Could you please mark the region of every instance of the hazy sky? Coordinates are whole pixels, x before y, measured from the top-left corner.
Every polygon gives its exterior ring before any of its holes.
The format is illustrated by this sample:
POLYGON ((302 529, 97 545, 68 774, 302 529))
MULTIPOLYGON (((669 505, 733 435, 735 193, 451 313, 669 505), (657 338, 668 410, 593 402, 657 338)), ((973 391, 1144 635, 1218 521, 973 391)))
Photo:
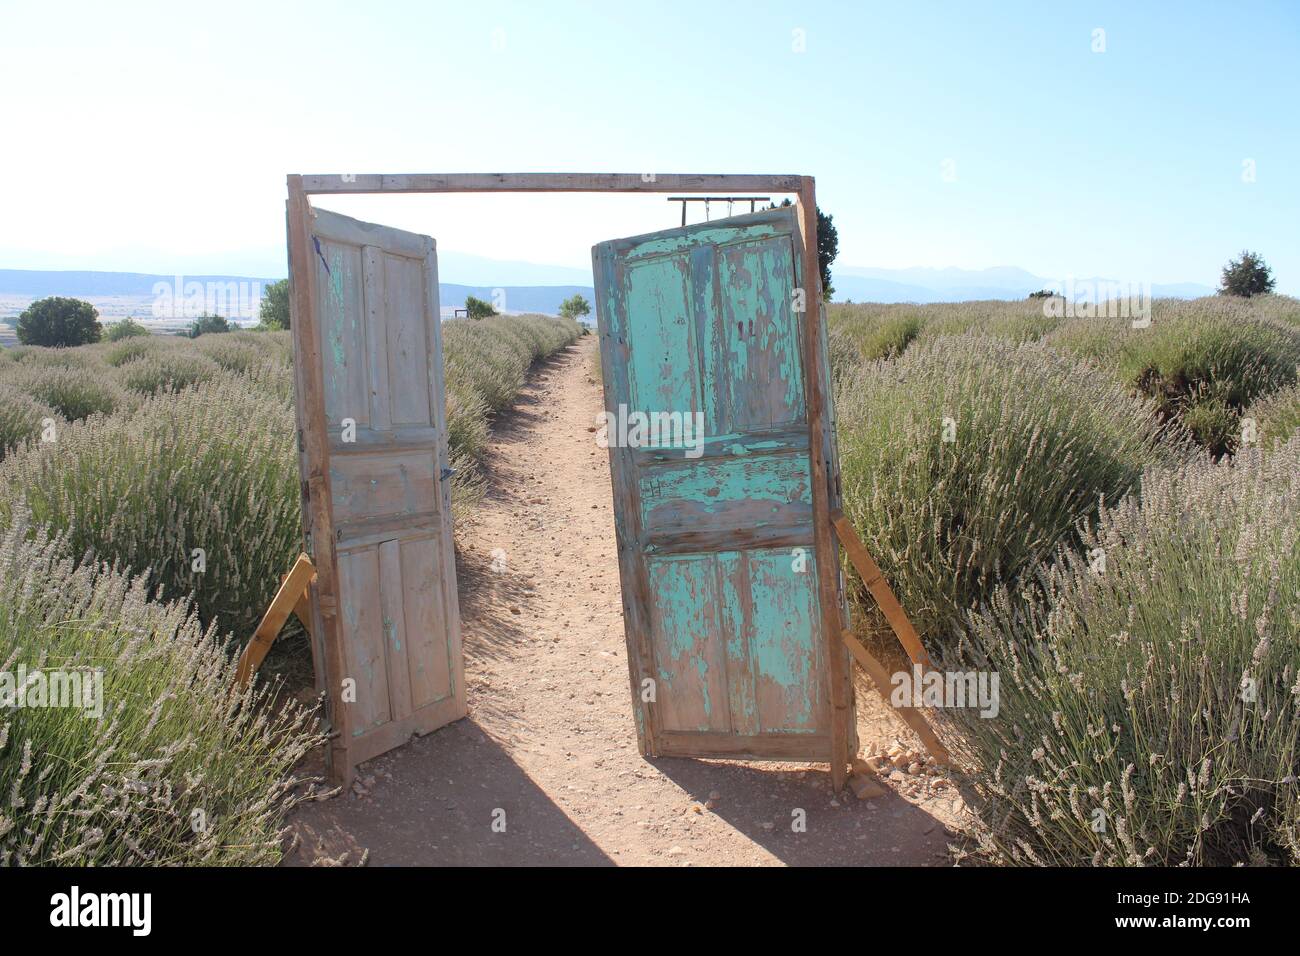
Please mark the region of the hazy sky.
MULTIPOLYGON (((593 4, 464 2, 57 3, 0 3, 0 267, 284 274, 283 177, 291 172, 605 171, 804 173, 817 176, 819 201, 839 226, 842 266, 1017 266, 1039 274, 1214 283, 1225 260, 1247 246, 1272 263, 1282 291, 1300 292, 1300 3, 1019 3, 605 2, 593 4)), ((583 267, 597 241, 675 225, 679 212, 658 196, 330 198, 322 206, 435 235, 442 250, 583 267)))

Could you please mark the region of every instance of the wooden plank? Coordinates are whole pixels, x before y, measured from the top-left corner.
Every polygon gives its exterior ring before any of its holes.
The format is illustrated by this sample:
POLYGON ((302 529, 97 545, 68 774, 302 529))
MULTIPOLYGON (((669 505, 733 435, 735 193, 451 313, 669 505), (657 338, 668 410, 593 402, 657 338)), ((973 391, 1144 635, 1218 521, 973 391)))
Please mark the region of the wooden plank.
MULTIPOLYGON (((650 633, 652 604, 645 563, 638 552, 644 533, 641 524, 641 507, 634 450, 611 440, 607 449, 610 466, 630 690, 639 750, 644 755, 657 755, 658 729, 657 710, 643 699, 647 681, 658 681, 651 665, 650 633)), ((614 370, 626 366, 629 352, 623 300, 622 271, 610 243, 601 243, 592 249, 605 412, 612 415, 621 407, 632 407, 627 376, 614 374, 614 370)))
POLYGON ((308 587, 304 588, 294 605, 293 612, 297 617, 310 638, 313 636, 310 591, 310 582, 308 587))
POLYGON ((647 563, 650 587, 665 597, 652 608, 651 645, 660 685, 657 710, 663 732, 682 731, 731 733, 732 718, 728 695, 726 654, 721 642, 709 639, 722 630, 718 618, 721 606, 716 555, 692 555, 655 558, 647 563))
POLYGON ((950 765, 951 759, 949 753, 918 709, 910 707, 894 708, 890 700, 891 681, 888 673, 880 662, 868 652, 851 632, 844 631, 841 636, 843 644, 868 674, 883 700, 916 732, 936 761, 944 765, 950 765))
POLYGON ((917 633, 879 568, 843 512, 838 510, 832 515, 832 525, 841 544, 845 549, 851 561, 914 664, 926 671, 932 670, 932 663, 917 633))
MULTIPOLYGON (((446 415, 446 395, 441 331, 440 290, 435 240, 427 236, 423 268, 427 351, 427 386, 432 424, 437 435, 435 447, 439 490, 434 499, 441 519, 435 551, 437 563, 429 565, 436 577, 430 588, 436 591, 438 620, 443 630, 444 647, 440 649, 447 667, 445 674, 446 695, 451 699, 446 720, 458 719, 467 715, 467 697, 458 592, 456 587, 449 449, 446 415)), ((433 678, 436 686, 442 687, 445 675, 437 664, 433 678)), ((404 547, 422 547, 417 543, 411 542, 404 547)))
POLYGON ((381 606, 383 591, 380 584, 379 544, 341 550, 338 557, 339 579, 339 615, 346 641, 347 676, 355 683, 355 701, 349 709, 356 713, 353 736, 360 737, 401 718, 395 711, 389 678, 388 657, 383 624, 385 609, 381 606))
POLYGON ((827 734, 775 734, 744 737, 715 733, 697 733, 663 732, 658 745, 660 755, 734 759, 771 760, 798 762, 807 761, 809 752, 825 752, 831 743, 827 734))
POLYGON ((378 545, 378 586, 382 615, 381 625, 391 713, 391 719, 397 721, 409 717, 413 711, 409 662, 410 636, 406 628, 404 570, 401 551, 403 542, 388 539, 378 545))
POLYGON ((822 620, 826 645, 829 703, 831 713, 829 758, 833 788, 837 793, 847 781, 853 718, 850 678, 845 652, 837 638, 841 625, 841 598, 837 579, 838 557, 829 522, 829 459, 824 450, 828 447, 824 419, 828 401, 817 366, 824 331, 817 233, 815 186, 812 177, 803 177, 800 185, 797 213, 802 243, 802 281, 805 294, 806 318, 804 325, 805 389, 811 449, 824 451, 810 456, 812 483, 814 546, 816 555, 822 620))
MULTIPOLYGON (((401 542, 402 588, 406 638, 409 643, 408 662, 412 706, 417 709, 452 696, 457 685, 451 660, 459 657, 459 651, 450 648, 443 638, 447 625, 447 615, 440 580, 440 536, 434 535, 401 542)), ((461 710, 456 716, 463 716, 464 698, 461 694, 461 710)))
POLYGON ((313 635, 318 648, 327 706, 327 719, 330 741, 326 752, 327 772, 334 784, 350 785, 354 769, 347 753, 352 736, 352 712, 342 701, 342 680, 347 676, 337 618, 337 558, 334 546, 335 533, 330 507, 331 491, 321 344, 315 301, 317 286, 315 259, 310 227, 312 211, 300 176, 288 176, 288 230, 289 234, 291 330, 294 345, 297 398, 295 406, 301 448, 300 463, 302 477, 305 550, 310 554, 318 572, 312 596, 313 635))
POLYGON ((367 402, 369 429, 358 429, 349 443, 338 442, 344 447, 355 442, 357 435, 378 435, 387 438, 391 433, 392 424, 389 367, 387 288, 384 251, 376 246, 364 244, 361 248, 363 267, 362 292, 364 303, 365 328, 364 333, 368 375, 369 394, 367 402))
POLYGON ((791 549, 800 547, 811 549, 814 543, 812 530, 806 523, 791 526, 775 525, 747 528, 723 527, 699 530, 663 529, 648 529, 645 535, 646 551, 654 554, 695 553, 720 550, 729 547, 742 549, 777 548, 791 549))
POLYGON ((373 455, 361 453, 335 457, 331 466, 334 520, 339 528, 364 520, 373 520, 385 516, 410 516, 438 511, 440 476, 435 450, 427 447, 398 453, 387 452, 373 455))
POLYGON ((300 554, 284 579, 241 655, 237 668, 236 681, 240 686, 245 686, 259 667, 291 613, 295 612, 305 601, 309 583, 316 572, 307 554, 300 554))
POLYGON ((413 259, 421 259, 425 252, 424 237, 376 224, 366 222, 332 211, 325 211, 323 215, 316 216, 311 233, 322 240, 360 248, 382 248, 386 255, 399 255, 413 259))
POLYGON ((677 192, 708 193, 716 191, 794 193, 801 189, 801 177, 797 175, 711 174, 671 174, 647 172, 643 173, 482 173, 454 174, 310 174, 299 176, 307 193, 431 193, 454 192, 677 192))

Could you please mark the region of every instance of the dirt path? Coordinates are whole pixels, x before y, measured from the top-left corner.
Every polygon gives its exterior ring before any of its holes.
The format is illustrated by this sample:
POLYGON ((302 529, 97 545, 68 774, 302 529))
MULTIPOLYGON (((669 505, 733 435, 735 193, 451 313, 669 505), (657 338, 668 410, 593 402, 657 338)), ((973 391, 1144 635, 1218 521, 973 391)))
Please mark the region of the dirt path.
MULTIPOLYGON (((955 789, 934 776, 897 774, 888 793, 870 801, 830 794, 827 772, 798 765, 641 757, 636 746, 629 696, 607 453, 596 445, 591 429, 601 405, 592 335, 536 370, 512 412, 496 424, 491 443, 487 494, 476 516, 457 530, 469 717, 361 766, 353 792, 299 809, 290 822, 299 841, 290 863, 448 864, 941 865, 963 811, 955 789), (795 832, 800 809, 807 829, 795 832)), ((863 744, 911 743, 872 693, 859 688, 859 734, 863 744)))

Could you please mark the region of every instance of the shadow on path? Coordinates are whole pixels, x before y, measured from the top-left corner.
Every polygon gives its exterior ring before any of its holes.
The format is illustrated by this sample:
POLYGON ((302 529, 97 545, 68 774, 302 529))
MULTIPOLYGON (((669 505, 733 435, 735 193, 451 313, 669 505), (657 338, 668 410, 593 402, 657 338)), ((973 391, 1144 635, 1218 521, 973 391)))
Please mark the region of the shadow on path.
POLYGON ((368 847, 372 865, 528 866, 533 865, 613 865, 611 861, 582 831, 471 718, 465 718, 362 765, 357 774, 366 794, 350 793, 299 809, 290 825, 301 843, 284 865, 299 866, 326 859, 357 865, 368 847), (494 831, 493 822, 504 823, 504 832, 494 831), (449 777, 450 768, 465 768, 449 777))

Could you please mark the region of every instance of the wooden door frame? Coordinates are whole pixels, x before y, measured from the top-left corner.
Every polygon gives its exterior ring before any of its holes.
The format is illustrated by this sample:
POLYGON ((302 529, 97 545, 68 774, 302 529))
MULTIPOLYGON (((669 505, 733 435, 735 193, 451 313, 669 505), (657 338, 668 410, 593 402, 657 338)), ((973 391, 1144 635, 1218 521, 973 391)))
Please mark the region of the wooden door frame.
MULTIPOLYGON (((840 506, 839 472, 833 423, 827 423, 828 398, 822 390, 822 374, 830 375, 823 343, 825 319, 821 291, 814 178, 800 175, 609 173, 463 173, 453 174, 292 174, 287 177, 290 247, 306 250, 310 243, 310 195, 497 192, 690 193, 732 194, 745 192, 794 194, 803 248, 803 271, 808 320, 805 325, 805 395, 810 444, 814 537, 831 715, 829 761, 833 787, 838 791, 846 780, 854 729, 851 723, 853 710, 848 653, 839 636, 848 625, 840 582, 838 545, 831 529, 830 514, 840 506)), ((290 256, 292 326, 295 340, 305 354, 294 364, 305 406, 298 410, 303 481, 303 527, 306 549, 317 565, 317 580, 312 590, 312 616, 319 643, 329 665, 325 672, 342 673, 343 651, 337 620, 337 558, 329 506, 328 448, 318 330, 304 319, 313 312, 315 289, 310 258, 290 256)), ((346 767, 349 726, 331 726, 331 774, 340 780, 351 773, 350 767, 341 775, 336 768, 340 760, 346 767)), ((347 708, 334 707, 334 718, 346 724, 347 708)))

